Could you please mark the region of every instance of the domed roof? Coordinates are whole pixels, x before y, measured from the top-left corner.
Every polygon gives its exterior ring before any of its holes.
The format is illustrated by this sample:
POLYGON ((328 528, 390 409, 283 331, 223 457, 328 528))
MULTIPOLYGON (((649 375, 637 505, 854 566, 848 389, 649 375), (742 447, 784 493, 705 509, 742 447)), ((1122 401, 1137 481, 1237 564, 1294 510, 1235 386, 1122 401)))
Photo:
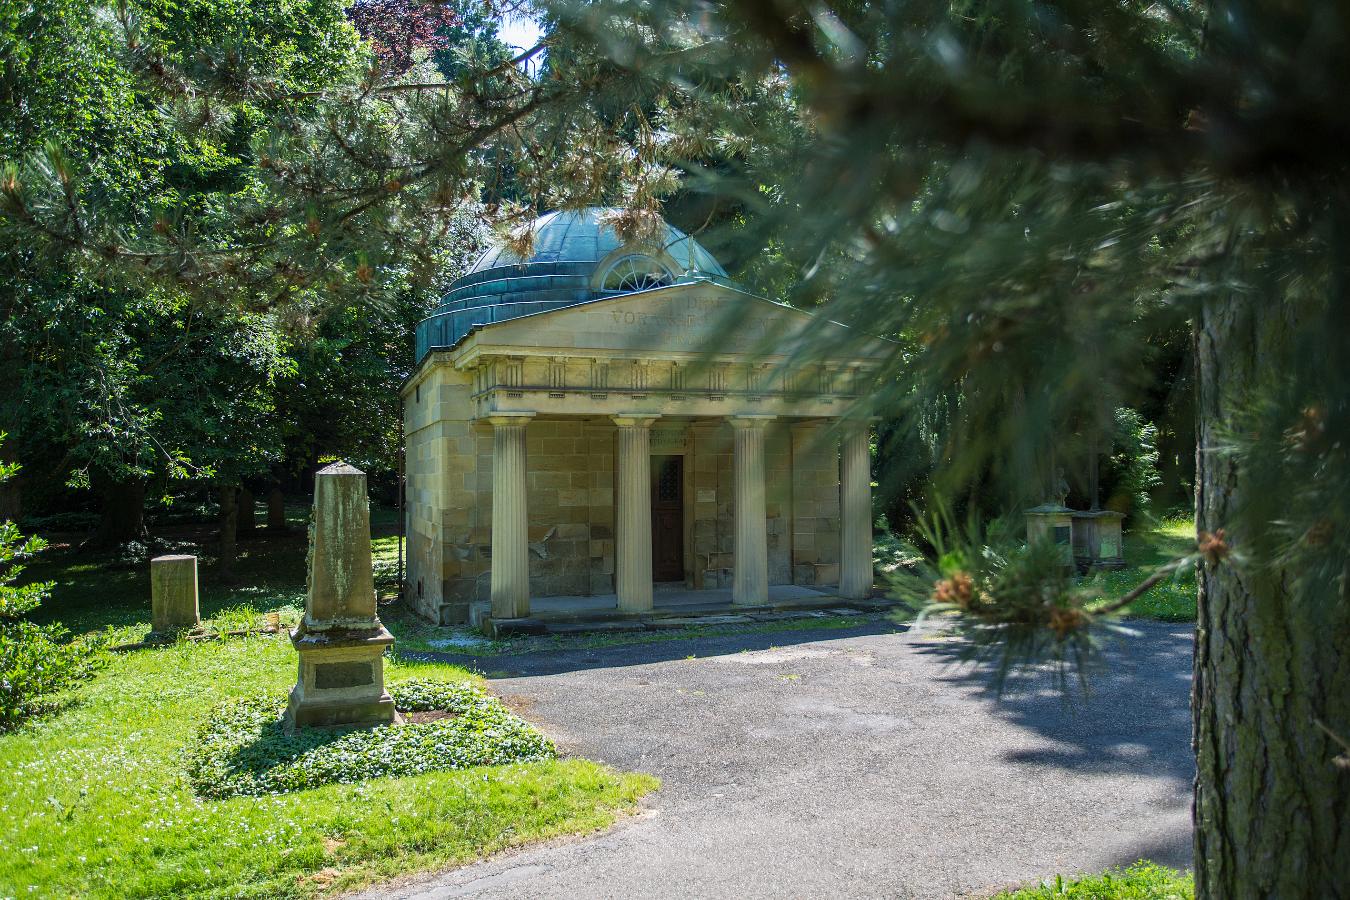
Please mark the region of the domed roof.
MULTIPOLYGON (((531 227, 534 237, 533 253, 524 261, 500 243, 495 244, 482 254, 469 270, 470 274, 502 266, 565 261, 570 262, 600 262, 624 245, 615 230, 602 222, 602 218, 609 210, 599 206, 577 211, 557 211, 548 213, 535 220, 531 227)), ((695 240, 668 223, 663 223, 666 232, 660 248, 678 263, 685 272, 696 272, 726 277, 726 273, 716 259, 695 240)))
POLYGON ((532 254, 524 260, 498 242, 485 251, 463 276, 452 283, 433 313, 417 326, 417 358, 419 362, 432 348, 452 346, 474 327, 607 297, 660 287, 702 277, 726 281, 726 273, 716 259, 693 238, 667 223, 660 248, 626 247, 613 228, 602 221, 606 208, 546 213, 531 225, 534 237, 532 254))

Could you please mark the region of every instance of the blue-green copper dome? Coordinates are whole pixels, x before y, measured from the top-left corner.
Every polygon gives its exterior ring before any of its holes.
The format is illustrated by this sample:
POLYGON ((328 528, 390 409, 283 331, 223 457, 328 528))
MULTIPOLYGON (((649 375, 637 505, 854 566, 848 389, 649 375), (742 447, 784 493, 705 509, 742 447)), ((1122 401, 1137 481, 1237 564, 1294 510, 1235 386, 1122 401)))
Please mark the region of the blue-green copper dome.
POLYGON ((700 276, 726 281, 726 273, 716 259, 694 239, 667 223, 661 248, 625 247, 613 228, 603 223, 605 208, 591 208, 580 211, 547 213, 532 224, 534 250, 527 260, 517 256, 500 243, 484 252, 465 275, 454 281, 431 315, 416 326, 416 354, 419 362, 433 349, 453 346, 474 327, 607 297, 654 288, 700 276))

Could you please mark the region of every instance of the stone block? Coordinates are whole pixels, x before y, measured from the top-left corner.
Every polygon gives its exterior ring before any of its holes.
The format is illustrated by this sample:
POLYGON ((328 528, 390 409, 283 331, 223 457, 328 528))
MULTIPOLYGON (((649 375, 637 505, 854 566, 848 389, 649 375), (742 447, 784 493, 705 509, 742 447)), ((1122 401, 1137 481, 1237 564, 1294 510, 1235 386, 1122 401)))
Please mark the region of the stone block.
POLYGON ((316 474, 310 562, 310 577, 305 616, 306 623, 369 624, 375 622, 376 612, 371 559, 368 498, 364 473, 343 463, 335 463, 316 474))
POLYGON ((383 686, 383 653, 394 639, 381 625, 371 629, 331 629, 320 632, 306 631, 303 623, 292 635, 292 641, 299 654, 299 676, 290 696, 285 716, 288 727, 340 727, 388 724, 397 719, 393 701, 383 686))
POLYGON ((590 500, 587 489, 567 488, 558 491, 558 503, 562 507, 590 506, 590 500))
POLYGON ((443 472, 450 474, 461 474, 474 471, 475 463, 473 457, 449 451, 443 461, 443 472))
POLYGON ((190 555, 166 555, 151 559, 152 629, 158 633, 166 633, 178 628, 193 628, 199 624, 198 582, 197 577, 197 557, 190 555))
POLYGON ((545 623, 539 619, 531 618, 497 619, 487 619, 489 635, 496 638, 524 635, 535 635, 547 633, 545 623))
POLYGON ((437 625, 468 625, 468 600, 457 600, 453 603, 441 603, 439 613, 436 619, 437 625))
POLYGON ((459 577, 452 579, 447 579, 443 582, 442 593, 442 602, 447 604, 466 603, 476 600, 478 579, 473 577, 459 577))
POLYGON ((674 617, 655 619, 647 623, 647 627, 654 630, 665 630, 703 626, 717 626, 739 624, 749 624, 753 621, 750 617, 741 615, 711 615, 707 616, 674 617))
POLYGON ((589 525, 582 523, 568 523, 559 525, 556 535, 560 540, 572 541, 579 540, 587 540, 590 536, 590 530, 589 525))
POLYGON ((566 471, 561 461, 565 458, 561 455, 532 452, 529 455, 529 463, 531 474, 542 472, 558 473, 566 471))

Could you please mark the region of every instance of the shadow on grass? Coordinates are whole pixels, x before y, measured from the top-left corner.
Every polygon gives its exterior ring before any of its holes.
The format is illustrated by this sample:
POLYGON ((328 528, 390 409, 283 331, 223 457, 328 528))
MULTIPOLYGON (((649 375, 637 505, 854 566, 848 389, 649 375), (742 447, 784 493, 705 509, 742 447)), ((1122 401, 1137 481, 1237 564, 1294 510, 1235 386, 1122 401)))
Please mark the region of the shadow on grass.
POLYGON ((325 729, 305 728, 288 733, 282 720, 278 718, 263 725, 254 738, 236 748, 225 757, 230 774, 246 774, 254 776, 262 776, 268 771, 293 760, 302 753, 336 742, 359 729, 352 728, 338 729, 325 729))

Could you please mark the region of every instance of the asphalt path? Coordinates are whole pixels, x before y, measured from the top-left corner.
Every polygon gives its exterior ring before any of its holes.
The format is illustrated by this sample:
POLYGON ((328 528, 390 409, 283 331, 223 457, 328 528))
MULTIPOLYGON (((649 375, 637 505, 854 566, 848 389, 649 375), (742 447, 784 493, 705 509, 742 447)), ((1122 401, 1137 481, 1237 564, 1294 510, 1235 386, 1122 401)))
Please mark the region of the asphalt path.
POLYGON ((880 897, 950 898, 986 895, 996 889, 1148 858, 1177 867, 1190 866, 1190 748, 1189 699, 1192 634, 1189 627, 1146 622, 1108 649, 1104 668, 1089 675, 1086 697, 1074 684, 1066 695, 1048 671, 1014 682, 1001 698, 994 693, 986 671, 959 664, 959 642, 928 630, 897 633, 887 623, 871 621, 854 628, 729 636, 585 650, 553 651, 479 659, 445 656, 489 672, 492 689, 553 737, 562 752, 659 775, 664 783, 639 812, 605 833, 524 848, 465 867, 376 889, 367 897, 393 898, 880 897))

